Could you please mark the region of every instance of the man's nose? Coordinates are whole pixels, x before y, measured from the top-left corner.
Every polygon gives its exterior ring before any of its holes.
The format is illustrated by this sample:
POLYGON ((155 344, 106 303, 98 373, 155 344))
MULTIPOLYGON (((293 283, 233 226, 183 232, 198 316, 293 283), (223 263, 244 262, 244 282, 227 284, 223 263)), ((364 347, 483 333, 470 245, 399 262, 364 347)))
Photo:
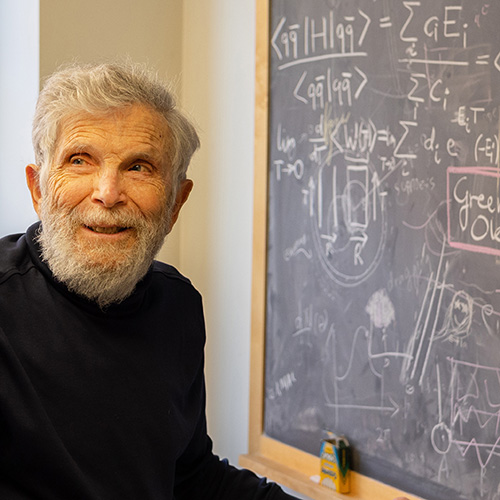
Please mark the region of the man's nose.
POLYGON ((126 200, 126 197, 123 186, 123 181, 120 170, 116 168, 104 167, 95 177, 92 197, 92 201, 100 204, 107 208, 111 208, 119 204, 124 204, 126 200))

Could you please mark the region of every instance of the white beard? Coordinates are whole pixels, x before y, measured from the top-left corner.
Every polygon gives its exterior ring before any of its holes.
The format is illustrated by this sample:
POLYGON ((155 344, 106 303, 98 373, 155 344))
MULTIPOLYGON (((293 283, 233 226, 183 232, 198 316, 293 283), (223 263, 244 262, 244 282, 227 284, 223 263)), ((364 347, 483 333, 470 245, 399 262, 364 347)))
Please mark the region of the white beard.
POLYGON ((163 212, 148 217, 134 214, 125 208, 108 209, 96 207, 82 211, 77 208, 69 209, 56 207, 47 195, 41 203, 41 214, 42 226, 38 239, 42 252, 42 259, 46 262, 56 279, 66 285, 68 289, 96 303, 103 309, 113 303, 118 303, 130 296, 139 281, 143 278, 161 247, 170 227, 171 211, 165 202, 163 212), (97 243, 77 237, 77 232, 83 225, 90 226, 113 225, 132 228, 136 232, 135 243, 97 243))

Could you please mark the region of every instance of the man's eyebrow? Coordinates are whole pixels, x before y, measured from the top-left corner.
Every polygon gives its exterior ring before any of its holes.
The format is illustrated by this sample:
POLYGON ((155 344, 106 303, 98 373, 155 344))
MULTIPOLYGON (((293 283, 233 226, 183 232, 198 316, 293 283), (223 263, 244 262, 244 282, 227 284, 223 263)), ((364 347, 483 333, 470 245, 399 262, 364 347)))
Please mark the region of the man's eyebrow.
MULTIPOLYGON (((124 161, 137 160, 143 160, 153 162, 157 162, 162 160, 163 156, 161 152, 153 150, 140 150, 127 152, 123 157, 124 161)), ((63 148, 62 152, 65 157, 72 154, 79 154, 87 152, 91 155, 97 155, 101 154, 99 149, 87 143, 76 142, 72 144, 69 144, 63 148)))
POLYGON ((145 151, 138 151, 136 152, 132 152, 128 155, 127 156, 134 159, 142 159, 147 161, 156 162, 160 160, 161 160, 162 156, 160 153, 145 151))
POLYGON ((66 156, 69 154, 77 154, 85 152, 89 152, 89 154, 96 154, 97 152, 96 148, 95 148, 89 144, 77 142, 66 145, 62 150, 63 155, 66 156))
POLYGON ((166 164, 165 161, 166 156, 164 152, 152 148, 151 150, 144 150, 132 151, 123 156, 122 160, 124 163, 128 163, 136 161, 143 161, 148 163, 152 166, 160 170, 164 170, 166 164))

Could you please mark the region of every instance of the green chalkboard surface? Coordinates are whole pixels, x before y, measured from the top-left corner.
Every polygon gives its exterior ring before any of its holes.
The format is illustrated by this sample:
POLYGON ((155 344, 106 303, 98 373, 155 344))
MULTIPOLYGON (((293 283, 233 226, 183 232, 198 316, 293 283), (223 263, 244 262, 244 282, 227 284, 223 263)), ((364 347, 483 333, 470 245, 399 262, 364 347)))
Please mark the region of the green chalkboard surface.
POLYGON ((499 130, 500 80, 500 1, 276 0, 270 1, 269 60, 269 144, 264 429, 268 436, 317 456, 323 429, 345 434, 354 447, 356 470, 421 497, 435 499, 499 500, 500 496, 500 193, 499 130))

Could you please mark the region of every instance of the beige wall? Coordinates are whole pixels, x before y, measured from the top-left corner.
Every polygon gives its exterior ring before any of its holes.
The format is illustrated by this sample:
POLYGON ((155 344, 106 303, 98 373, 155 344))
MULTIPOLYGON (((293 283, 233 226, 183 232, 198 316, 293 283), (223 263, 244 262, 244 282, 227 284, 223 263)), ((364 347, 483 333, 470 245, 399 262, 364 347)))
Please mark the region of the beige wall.
POLYGON ((182 62, 182 1, 173 0, 40 0, 40 71, 42 78, 48 75, 59 65, 75 58, 81 61, 90 61, 127 56, 138 62, 148 62, 161 72, 172 77, 180 77, 182 62))

